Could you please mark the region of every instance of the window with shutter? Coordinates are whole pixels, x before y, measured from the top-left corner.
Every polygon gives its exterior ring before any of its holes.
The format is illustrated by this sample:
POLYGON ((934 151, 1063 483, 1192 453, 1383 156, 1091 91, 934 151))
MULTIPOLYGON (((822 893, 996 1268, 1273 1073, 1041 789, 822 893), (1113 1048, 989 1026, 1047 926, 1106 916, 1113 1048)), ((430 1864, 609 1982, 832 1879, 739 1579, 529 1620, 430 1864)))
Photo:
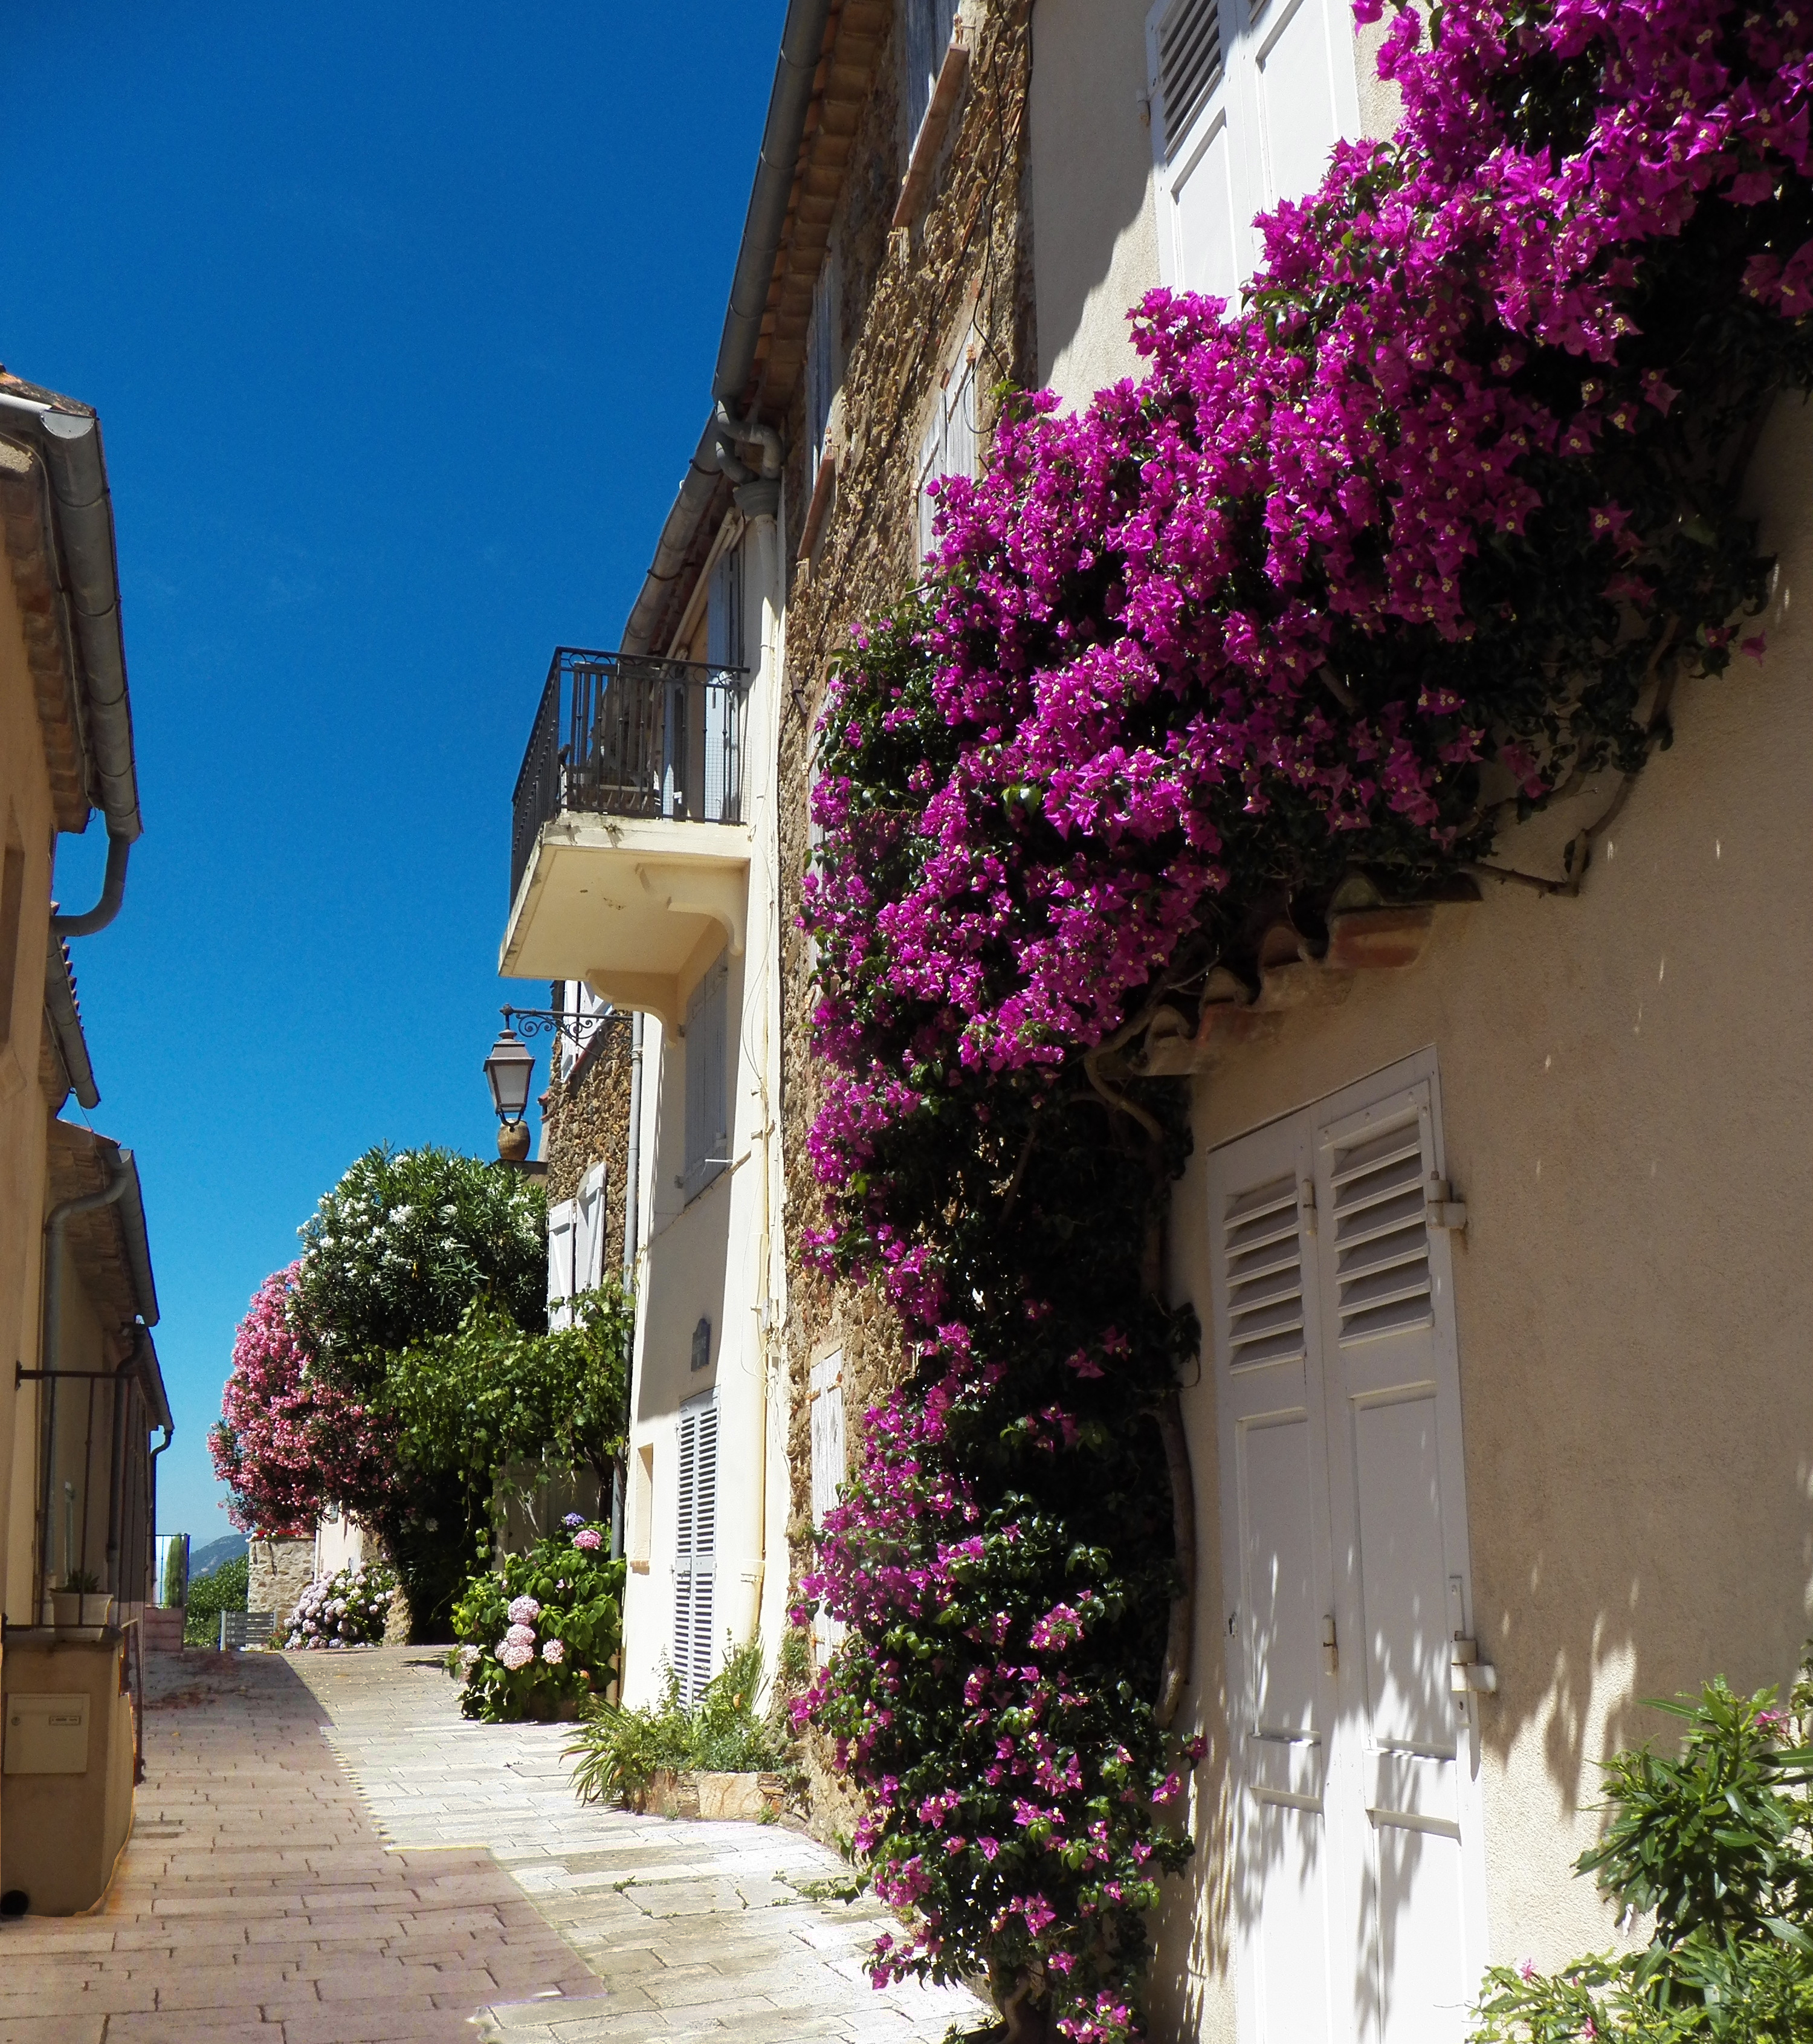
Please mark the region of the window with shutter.
POLYGON ((958 343, 948 359, 933 398, 931 416, 920 444, 918 485, 919 548, 921 559, 930 552, 934 542, 933 521, 935 508, 931 485, 948 476, 974 476, 978 466, 980 441, 976 368, 980 345, 972 325, 966 321, 958 343))
POLYGON ((953 34, 958 12, 958 0, 905 0, 905 10, 907 123, 909 143, 917 135, 929 107, 936 80, 953 34))
POLYGON ((673 1666, 684 1702, 695 1704, 713 1673, 716 1516, 716 1507, 718 1412, 715 1391, 682 1406, 678 1416, 679 1447, 675 1558, 673 1666))
POLYGON ((1242 2044, 1371 2034, 1371 2011, 1392 2010, 1391 2034, 1459 2044, 1469 1991, 1484 1961, 1484 1850, 1470 1702, 1451 1682, 1450 1664, 1473 1652, 1458 1387, 1448 1235, 1428 1224, 1429 1201, 1444 1201, 1435 1060, 1429 1052, 1214 1152, 1208 1164, 1210 1210, 1216 1231, 1213 1337, 1223 1472, 1223 1533, 1243 1792, 1236 1816, 1242 2044))
POLYGON ((826 437, 832 402, 842 373, 840 271, 836 250, 827 251, 815 286, 808 331, 806 355, 806 424, 809 449, 808 485, 812 487, 826 452, 826 437))
POLYGON ((686 1157, 682 1187, 690 1198, 725 1168, 730 1152, 728 962, 721 957, 705 974, 688 1002, 684 1058, 686 1082, 686 1157))

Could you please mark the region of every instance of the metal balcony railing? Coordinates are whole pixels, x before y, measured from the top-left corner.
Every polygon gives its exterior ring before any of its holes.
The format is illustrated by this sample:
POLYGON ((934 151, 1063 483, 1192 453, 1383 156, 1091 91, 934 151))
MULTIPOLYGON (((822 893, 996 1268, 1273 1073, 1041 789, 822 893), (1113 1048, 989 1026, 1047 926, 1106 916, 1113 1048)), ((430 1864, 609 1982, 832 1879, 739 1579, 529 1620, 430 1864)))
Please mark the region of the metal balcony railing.
POLYGON ((742 820, 742 782, 747 679, 740 670, 638 655, 563 647, 555 650, 515 790, 511 866, 513 902, 543 824, 563 812, 734 823, 742 820))

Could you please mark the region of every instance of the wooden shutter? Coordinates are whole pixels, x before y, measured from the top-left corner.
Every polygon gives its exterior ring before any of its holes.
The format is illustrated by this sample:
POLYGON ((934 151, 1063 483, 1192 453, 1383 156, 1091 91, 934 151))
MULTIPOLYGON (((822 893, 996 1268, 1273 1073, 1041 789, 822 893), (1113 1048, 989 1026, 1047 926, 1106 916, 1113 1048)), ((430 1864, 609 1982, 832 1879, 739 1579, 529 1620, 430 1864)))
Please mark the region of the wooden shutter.
POLYGON ((905 0, 905 35, 906 92, 909 150, 930 106, 933 89, 955 26, 958 0, 905 0))
POLYGON ((547 1212, 547 1301, 549 1327, 553 1331, 566 1326, 570 1320, 569 1301, 574 1289, 574 1245, 576 1226, 576 1203, 571 1200, 558 1202, 550 1207, 547 1212))
POLYGON ((815 285, 808 332, 806 357, 806 422, 809 449, 808 483, 814 486, 826 451, 825 443, 832 402, 841 372, 841 284, 839 264, 835 249, 828 250, 815 285))
POLYGON ((684 1701, 694 1703, 712 1677, 713 1654, 718 1413, 715 1392, 682 1406, 679 1416, 679 1476, 678 1483, 673 1665, 684 1701))
POLYGON ((582 1181, 576 1201, 573 1289, 576 1293, 595 1290, 601 1282, 606 1206, 605 1199, 606 1166, 601 1162, 590 1168, 582 1181))
POLYGON ((1450 1689, 1451 1642, 1471 1633, 1458 1374, 1448 1236, 1426 1220, 1430 1181, 1443 1173, 1433 1059, 1428 1055, 1327 1102, 1316 1116, 1315 1170, 1323 1224, 1319 1278, 1327 1354, 1330 1504, 1337 1537, 1343 1719, 1350 1740, 1364 1993, 1402 2011, 1407 2034, 1459 2040, 1461 2015, 1485 1962, 1481 1813, 1469 1753, 1469 1707, 1450 1689))
POLYGON ((1299 1117, 1259 1131, 1212 1156, 1208 1178, 1216 1254, 1213 1327, 1222 1478, 1222 1537, 1237 1747, 1243 1786, 1233 1822, 1237 1888, 1242 1901, 1242 2038, 1270 2044, 1319 2044, 1335 2033, 1334 2004, 1342 1973, 1336 1928, 1342 1890, 1333 1868, 1337 1833, 1329 1809, 1330 1746, 1338 1700, 1324 1641, 1334 1604, 1312 1208, 1306 1128, 1299 1117))
POLYGON ((1149 86, 1160 233, 1162 279, 1173 288, 1215 294, 1233 304, 1254 256, 1250 223, 1253 207, 1241 159, 1248 138, 1241 115, 1242 94, 1229 75, 1234 46, 1220 0, 1159 0, 1147 22, 1149 86))
POLYGON ((1357 103, 1350 110, 1339 89, 1342 70, 1351 81, 1354 71, 1351 24, 1345 6, 1331 7, 1327 0, 1263 0, 1254 10, 1252 74, 1258 124, 1264 207, 1302 198, 1319 185, 1327 168, 1331 150, 1342 134, 1357 133, 1357 103))

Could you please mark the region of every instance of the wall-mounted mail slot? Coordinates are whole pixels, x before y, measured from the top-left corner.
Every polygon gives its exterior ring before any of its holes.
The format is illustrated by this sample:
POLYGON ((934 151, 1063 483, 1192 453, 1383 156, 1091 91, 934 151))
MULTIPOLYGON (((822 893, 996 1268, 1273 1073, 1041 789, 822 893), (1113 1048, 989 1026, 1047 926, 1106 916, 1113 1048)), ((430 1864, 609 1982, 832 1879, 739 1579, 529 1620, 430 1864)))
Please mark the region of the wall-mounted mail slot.
POLYGON ((89 1746, 90 1697, 85 1693, 56 1694, 11 1692, 5 1697, 4 1772, 7 1774, 81 1774, 87 1770, 89 1746))

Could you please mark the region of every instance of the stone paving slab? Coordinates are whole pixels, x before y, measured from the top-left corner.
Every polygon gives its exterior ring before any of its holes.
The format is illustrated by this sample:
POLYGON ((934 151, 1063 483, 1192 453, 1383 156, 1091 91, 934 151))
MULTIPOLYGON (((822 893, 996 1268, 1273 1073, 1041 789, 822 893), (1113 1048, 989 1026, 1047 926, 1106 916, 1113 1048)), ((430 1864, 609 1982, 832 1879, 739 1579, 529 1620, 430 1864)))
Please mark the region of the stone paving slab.
POLYGON ((601 1984, 489 1854, 472 1846, 398 1853, 388 1849, 325 1736, 326 1714, 291 1661, 276 1654, 151 1656, 145 1728, 147 1779, 138 1791, 136 1828, 111 1890, 96 1913, 0 1925, 0 2044, 472 2044, 478 2014, 501 1998, 597 1996, 601 1984))
POLYGON ((871 1899, 847 1906, 801 1897, 800 1887, 844 1873, 835 1853, 782 1826, 669 1819, 580 1806, 572 1795, 565 1726, 473 1726, 458 1716, 457 1687, 424 1653, 385 1649, 298 1658, 298 1665, 330 1715, 330 1735, 382 1837, 405 1853, 431 1845, 486 1847, 540 1915, 590 1965, 601 1986, 588 2004, 501 1995, 478 2026, 480 2037, 516 2044, 605 2044, 636 2039, 774 2044, 825 2038, 844 2044, 941 2044, 955 2023, 966 2030, 982 2019, 982 2006, 962 1990, 903 1984, 875 1991, 861 1963, 889 1915, 871 1899))
POLYGON ((670 1820, 581 1807, 571 1794, 566 1727, 475 1726, 459 1717, 457 1687, 427 1650, 384 1648, 346 1653, 153 1655, 136 1830, 109 1896, 93 1915, 0 1926, 0 2044, 940 2044, 954 2023, 967 2030, 983 2011, 960 1990, 869 1987, 861 1961, 888 1915, 870 1900, 847 1907, 801 1896, 801 1886, 842 1872, 835 1854, 784 1827, 670 1820))

